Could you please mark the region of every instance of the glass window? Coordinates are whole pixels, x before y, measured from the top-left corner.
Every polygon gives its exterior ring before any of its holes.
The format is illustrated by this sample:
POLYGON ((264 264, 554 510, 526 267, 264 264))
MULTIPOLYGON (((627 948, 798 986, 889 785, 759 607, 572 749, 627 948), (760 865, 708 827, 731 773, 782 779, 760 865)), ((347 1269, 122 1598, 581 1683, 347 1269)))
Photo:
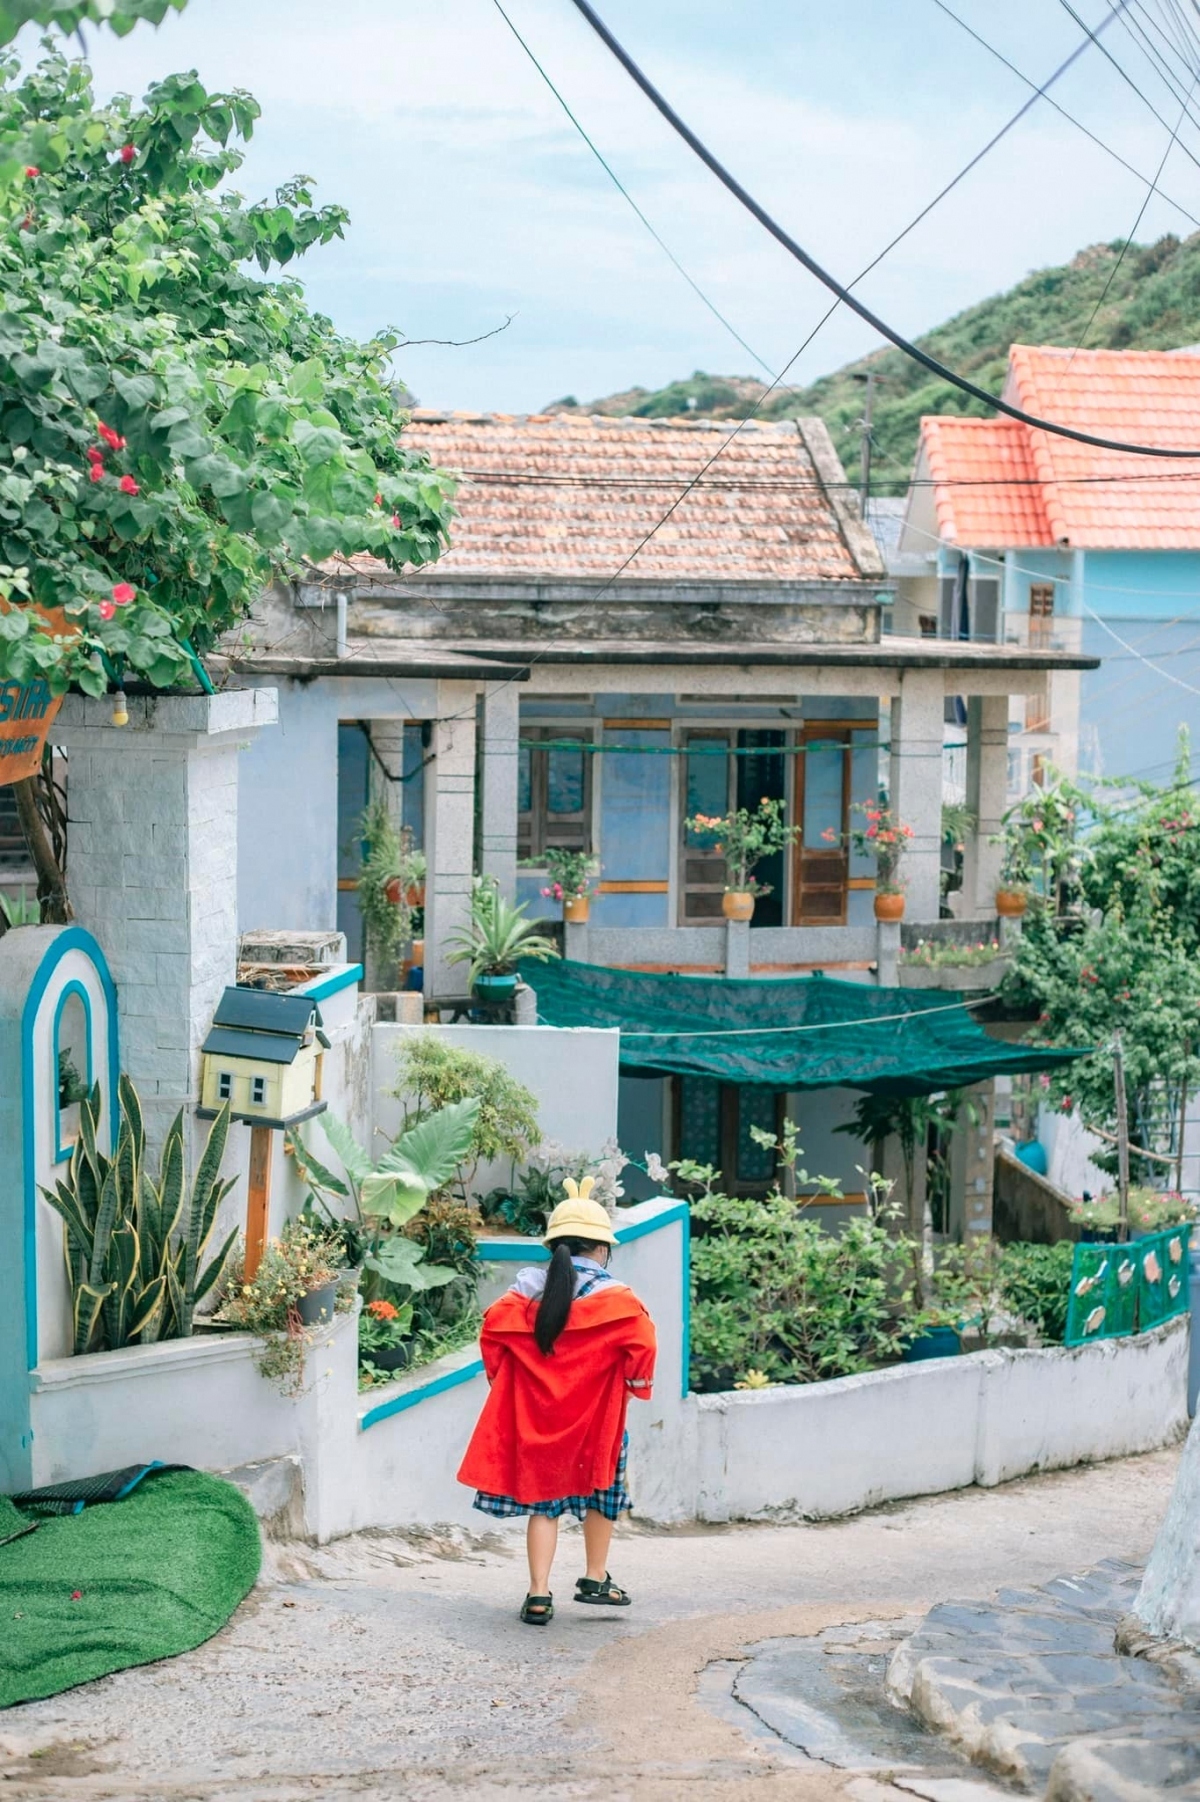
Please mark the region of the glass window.
POLYGON ((518 772, 518 854, 521 859, 538 859, 550 848, 590 851, 592 843, 593 754, 582 748, 592 742, 592 731, 569 727, 521 727, 518 772))
POLYGON ((553 816, 576 815, 583 811, 585 792, 585 754, 580 750, 556 747, 546 752, 547 778, 546 812, 553 816))
POLYGON ((774 1139, 777 1128, 777 1097, 774 1091, 757 1087, 743 1086, 738 1091, 737 1175, 739 1183, 769 1183, 775 1172, 776 1153, 772 1146, 759 1146, 751 1135, 751 1127, 769 1131, 774 1139))
POLYGON ((257 1105, 265 1103, 265 1078, 261 1076, 253 1076, 251 1086, 252 1102, 257 1105))
POLYGON ((717 1168, 720 1164, 721 1086, 715 1079, 683 1076, 680 1080, 679 1157, 717 1168))
POLYGON ((218 1097, 221 1101, 232 1099, 232 1074, 228 1072, 220 1072, 218 1076, 218 1097))

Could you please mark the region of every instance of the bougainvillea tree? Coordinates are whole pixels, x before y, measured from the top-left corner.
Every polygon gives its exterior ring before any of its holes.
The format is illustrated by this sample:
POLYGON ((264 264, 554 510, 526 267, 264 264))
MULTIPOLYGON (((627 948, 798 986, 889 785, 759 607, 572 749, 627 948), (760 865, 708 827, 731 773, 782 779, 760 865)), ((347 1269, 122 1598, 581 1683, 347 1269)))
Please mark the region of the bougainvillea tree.
POLYGON ((0 592, 0 680, 44 676, 55 693, 72 684, 93 695, 125 676, 161 687, 190 680, 194 659, 245 616, 267 583, 338 554, 370 552, 395 569, 433 560, 445 542, 453 485, 403 444, 389 361, 394 335, 356 343, 307 306, 299 284, 266 273, 343 233, 347 215, 337 206, 314 208, 308 178, 297 178, 269 202, 247 203, 228 185, 259 112, 249 94, 209 94, 192 74, 172 76, 152 87, 140 106, 124 97, 97 106, 87 65, 52 52, 24 78, 11 55, 0 61, 0 130, 38 144, 38 158, 0 198, 0 592), (44 623, 38 606, 63 608, 72 637, 44 623))

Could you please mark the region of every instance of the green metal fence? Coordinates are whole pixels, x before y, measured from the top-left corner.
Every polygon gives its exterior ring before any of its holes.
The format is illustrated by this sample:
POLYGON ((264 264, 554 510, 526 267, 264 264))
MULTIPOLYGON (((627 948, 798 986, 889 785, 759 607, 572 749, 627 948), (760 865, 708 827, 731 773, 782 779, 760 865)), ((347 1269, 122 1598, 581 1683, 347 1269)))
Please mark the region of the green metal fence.
POLYGON ((1123 1244, 1080 1243, 1075 1247, 1065 1344, 1073 1346, 1147 1330, 1187 1311, 1189 1306, 1188 1255, 1190 1224, 1186 1222, 1123 1244))

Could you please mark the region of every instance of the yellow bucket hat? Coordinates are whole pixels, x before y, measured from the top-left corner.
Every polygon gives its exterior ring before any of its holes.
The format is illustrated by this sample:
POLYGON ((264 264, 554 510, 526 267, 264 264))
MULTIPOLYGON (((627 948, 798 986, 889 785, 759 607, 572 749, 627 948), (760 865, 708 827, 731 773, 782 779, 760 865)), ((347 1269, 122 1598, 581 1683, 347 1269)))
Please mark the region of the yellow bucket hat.
POLYGON ((580 1182, 567 1178, 564 1183, 568 1197, 554 1209, 548 1221, 544 1243, 550 1246, 556 1239, 575 1237, 588 1242, 616 1245, 617 1241, 608 1214, 601 1204, 590 1199, 595 1179, 587 1177, 580 1182))

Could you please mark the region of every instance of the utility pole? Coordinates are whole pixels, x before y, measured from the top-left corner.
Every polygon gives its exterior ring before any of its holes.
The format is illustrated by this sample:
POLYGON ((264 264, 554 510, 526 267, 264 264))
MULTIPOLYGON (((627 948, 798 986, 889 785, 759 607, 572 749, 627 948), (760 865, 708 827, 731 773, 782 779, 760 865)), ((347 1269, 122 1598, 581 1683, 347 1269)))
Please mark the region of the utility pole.
POLYGON ((876 374, 872 369, 865 373, 865 399, 863 416, 860 422, 861 435, 860 456, 860 502, 862 518, 866 520, 870 492, 872 437, 873 396, 876 374))
POLYGON ((1127 1242, 1129 1235, 1129 1151, 1127 1101, 1124 1074, 1122 1041, 1120 1031, 1114 1034, 1114 1068, 1118 1153, 1119 1220, 1118 1237, 1121 1243, 1127 1242))

